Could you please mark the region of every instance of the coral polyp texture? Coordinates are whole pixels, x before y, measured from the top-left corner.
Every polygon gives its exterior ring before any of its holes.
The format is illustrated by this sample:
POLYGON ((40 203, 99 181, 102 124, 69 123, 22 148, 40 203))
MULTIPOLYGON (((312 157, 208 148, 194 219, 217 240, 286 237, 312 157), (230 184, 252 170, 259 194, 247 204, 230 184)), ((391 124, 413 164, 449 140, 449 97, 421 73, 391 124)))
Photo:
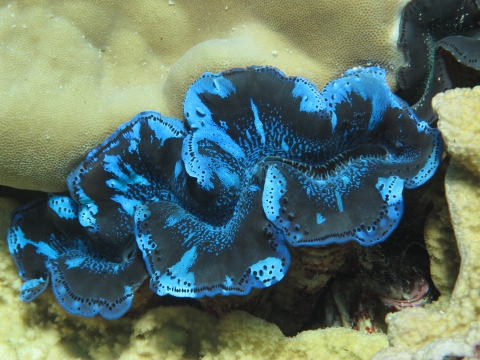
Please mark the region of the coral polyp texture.
POLYGON ((250 67, 214 74, 205 72, 187 91, 184 102, 185 122, 150 111, 138 114, 88 154, 86 158, 68 177, 69 196, 51 195, 20 208, 14 213, 8 235, 9 248, 25 283, 21 289, 21 298, 29 302, 44 291, 50 281, 57 300, 69 312, 85 316, 101 315, 109 319, 120 317, 128 310, 134 292, 149 274, 151 289, 157 294, 196 298, 215 295, 248 294, 252 289, 271 286, 283 278, 291 261, 287 246, 316 246, 353 241, 368 246, 385 240, 397 226, 403 213, 403 188, 416 188, 429 179, 439 165, 442 145, 438 130, 419 120, 405 102, 394 95, 386 83, 384 70, 374 67, 350 70, 318 91, 312 83, 302 77, 288 77, 274 67, 250 67))
POLYGON ((2 2, 0 6, 0 93, 4 94, 0 119, 2 130, 2 152, 0 158, 0 184, 17 188, 53 192, 66 191, 66 178, 73 167, 83 159, 88 151, 102 141, 124 122, 144 109, 161 109, 162 114, 178 117, 182 116, 182 102, 185 92, 193 81, 206 71, 216 72, 252 65, 274 65, 287 73, 305 76, 321 87, 341 74, 344 70, 358 65, 377 64, 389 70, 389 84, 395 88, 394 72, 404 63, 396 44, 402 8, 408 0, 360 1, 352 4, 351 0, 295 2, 284 1, 280 4, 275 0, 210 2, 195 0, 157 0, 127 1, 120 3, 81 1, 62 3, 48 0, 43 2, 27 1, 2 2))
POLYGON ((389 339, 392 348, 377 356, 375 360, 398 358, 393 357, 394 353, 405 352, 413 359, 479 358, 480 330, 480 252, 478 210, 480 206, 480 164, 479 160, 480 124, 480 85, 472 89, 454 89, 435 96, 432 104, 439 117, 438 125, 445 141, 447 150, 451 158, 445 176, 445 208, 442 212, 448 211, 450 217, 435 214, 435 220, 426 225, 426 246, 432 250, 432 262, 437 262, 437 275, 443 288, 442 295, 438 301, 425 308, 411 308, 387 316, 389 339), (455 269, 453 247, 457 247, 460 260, 455 269), (446 232, 446 225, 438 226, 447 221, 455 233, 446 232), (438 265, 443 260, 443 269, 438 265))

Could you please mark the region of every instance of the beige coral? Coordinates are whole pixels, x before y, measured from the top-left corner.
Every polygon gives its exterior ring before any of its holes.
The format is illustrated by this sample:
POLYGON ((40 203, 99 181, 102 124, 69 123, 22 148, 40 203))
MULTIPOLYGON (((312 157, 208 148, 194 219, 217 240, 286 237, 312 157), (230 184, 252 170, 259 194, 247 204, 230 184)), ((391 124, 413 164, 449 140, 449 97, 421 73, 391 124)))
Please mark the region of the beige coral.
POLYGON ((213 1, 153 0, 112 2, 97 2, 85 1, 61 2, 50 0, 3 2, 0 8, 0 90, 2 97, 0 124, 2 131, 2 152, 0 158, 0 184, 21 188, 48 191, 66 190, 65 180, 68 173, 90 149, 100 142, 118 126, 142 110, 159 110, 166 115, 181 116, 181 106, 185 90, 204 71, 216 72, 234 67, 269 64, 278 67, 288 74, 305 76, 320 87, 349 68, 370 62, 388 68, 390 84, 394 84, 394 72, 403 62, 403 57, 396 47, 400 13, 407 0, 361 1, 353 3, 349 0, 305 2, 251 1, 213 1))
POLYGON ((440 168, 432 181, 433 183, 430 189, 431 199, 433 203, 433 210, 427 217, 424 230, 424 237, 427 250, 429 254, 430 262, 430 270, 432 281, 442 297, 441 302, 448 302, 452 293, 458 274, 460 262, 460 258, 445 196, 445 190, 444 181, 446 169, 448 165, 444 162, 440 168))
MULTIPOLYGON (((412 359, 440 359, 447 355, 464 356, 468 357, 479 356, 480 340, 480 222, 478 212, 480 208, 480 164, 477 159, 480 152, 480 86, 473 89, 455 89, 436 96, 433 100, 433 105, 439 116, 439 127, 445 140, 448 152, 451 156, 451 161, 446 174, 445 187, 449 211, 461 261, 458 278, 450 298, 445 293, 448 287, 443 288, 444 292, 438 303, 426 308, 411 308, 388 316, 390 344, 397 348, 398 354, 410 351, 412 359)), ((426 236, 427 245, 438 249, 445 245, 448 240, 448 236, 426 236), (428 241, 440 243, 429 245, 428 241)), ((378 355, 376 359, 387 359, 392 349, 378 355)), ((446 283, 451 281, 447 278, 452 275, 446 274, 446 283)))
POLYGON ((480 85, 472 89, 466 88, 459 88, 439 94, 433 99, 432 104, 441 119, 438 126, 448 147, 448 151, 453 157, 478 176, 480 175, 480 85))

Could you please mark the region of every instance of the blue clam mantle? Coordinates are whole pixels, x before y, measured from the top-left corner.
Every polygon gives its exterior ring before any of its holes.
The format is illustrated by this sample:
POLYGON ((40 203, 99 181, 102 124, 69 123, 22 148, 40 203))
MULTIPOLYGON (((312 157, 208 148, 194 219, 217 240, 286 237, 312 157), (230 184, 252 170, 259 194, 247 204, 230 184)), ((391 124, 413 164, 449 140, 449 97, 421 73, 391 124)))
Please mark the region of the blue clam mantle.
POLYGON ((187 91, 184 106, 185 122, 149 111, 138 114, 92 151, 67 179, 71 197, 52 194, 14 211, 8 235, 9 249, 25 282, 20 289, 22 301, 30 301, 43 292, 50 281, 57 300, 67 311, 84 316, 100 315, 109 319, 119 318, 129 309, 135 291, 149 275, 151 288, 156 294, 195 298, 220 294, 248 294, 252 288, 267 287, 281 280, 288 269, 290 258, 287 246, 317 246, 354 240, 366 246, 384 241, 397 226, 403 211, 402 189, 420 186, 432 176, 439 164, 442 147, 439 132, 418 119, 406 103, 391 93, 386 83, 384 70, 374 67, 347 71, 344 76, 326 85, 320 93, 307 79, 286 76, 277 69, 269 67, 252 67, 215 74, 205 73, 187 91))

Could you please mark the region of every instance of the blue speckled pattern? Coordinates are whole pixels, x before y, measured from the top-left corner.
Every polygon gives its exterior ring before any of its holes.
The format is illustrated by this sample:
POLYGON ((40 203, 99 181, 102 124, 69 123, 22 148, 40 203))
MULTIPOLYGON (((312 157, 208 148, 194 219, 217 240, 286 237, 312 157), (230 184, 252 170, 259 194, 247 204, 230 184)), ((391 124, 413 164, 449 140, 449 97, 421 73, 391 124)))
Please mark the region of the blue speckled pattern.
POLYGON ((262 196, 257 177, 253 177, 243 190, 229 220, 221 225, 214 225, 195 216, 177 204, 165 201, 138 207, 135 216, 137 242, 144 255, 148 270, 151 276, 150 288, 159 295, 169 294, 182 297, 195 297, 249 293, 253 287, 260 288, 269 286, 282 279, 288 267, 290 259, 282 234, 271 227, 262 210, 262 196))
POLYGON ((10 250, 19 270, 19 274, 25 282, 20 289, 20 298, 24 301, 32 301, 45 290, 50 282, 54 293, 59 303, 70 313, 90 317, 98 314, 108 319, 115 319, 120 317, 130 308, 134 292, 147 276, 140 252, 133 246, 129 257, 121 262, 114 261, 110 256, 108 249, 102 246, 88 236, 86 229, 79 224, 77 214, 77 204, 68 196, 50 195, 48 199, 42 198, 15 211, 12 215, 12 220, 7 237, 10 250))
POLYGON ((412 110, 389 90, 385 80, 385 71, 375 67, 347 71, 342 78, 332 81, 320 92, 306 79, 286 76, 274 68, 254 67, 247 70, 237 70, 219 74, 206 73, 188 90, 185 101, 185 116, 192 130, 186 137, 183 156, 188 174, 197 179, 198 185, 208 191, 213 187, 223 203, 236 202, 242 189, 260 165, 266 168, 262 202, 266 217, 276 228, 281 230, 291 245, 323 245, 355 240, 364 245, 372 245, 386 239, 398 224, 403 212, 403 187, 415 188, 431 177, 440 162, 441 140, 437 130, 418 120, 412 110))
POLYGON ((88 154, 86 158, 69 176, 67 182, 72 198, 79 203, 79 222, 90 231, 90 235, 103 244, 108 245, 117 256, 124 257, 124 245, 133 234, 133 215, 135 206, 169 198, 173 192, 180 196, 186 180, 180 156, 183 139, 186 134, 184 123, 176 119, 161 116, 155 112, 147 111, 139 114, 130 121, 122 125, 103 143, 88 154))
POLYGON ((84 316, 99 314, 108 319, 120 317, 130 306, 134 292, 149 273, 151 290, 160 295, 197 298, 203 296, 247 294, 254 288, 268 287, 281 280, 288 269, 290 258, 287 246, 318 246, 355 240, 366 247, 384 241, 398 225, 403 212, 403 189, 417 187, 429 179, 440 163, 442 144, 439 132, 417 118, 411 109, 390 91, 385 81, 385 71, 375 67, 347 71, 344 76, 327 84, 320 93, 307 79, 286 76, 277 69, 269 67, 250 67, 216 74, 206 73, 189 88, 184 103, 185 122, 148 111, 138 114, 87 155, 86 159, 69 175, 68 182, 71 197, 53 195, 20 208, 13 214, 8 236, 9 249, 25 282, 21 289, 21 299, 30 301, 43 292, 50 281, 57 300, 67 311, 84 316))

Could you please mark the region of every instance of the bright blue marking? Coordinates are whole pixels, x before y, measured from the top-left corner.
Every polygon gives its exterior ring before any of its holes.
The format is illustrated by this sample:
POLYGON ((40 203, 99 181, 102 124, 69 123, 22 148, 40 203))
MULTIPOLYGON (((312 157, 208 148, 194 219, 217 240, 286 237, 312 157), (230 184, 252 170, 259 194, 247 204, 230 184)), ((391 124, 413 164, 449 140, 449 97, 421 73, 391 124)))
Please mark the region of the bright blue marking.
POLYGON ((51 195, 48 202, 49 206, 60 218, 69 220, 76 219, 78 215, 78 206, 76 202, 68 196, 51 195))
POLYGON ((404 180, 396 176, 391 176, 387 178, 380 177, 375 185, 384 200, 390 206, 394 205, 402 200, 402 194, 404 186, 404 180))
POLYGON ((110 187, 118 190, 122 192, 126 192, 129 190, 128 185, 134 185, 147 186, 151 185, 149 181, 142 176, 136 173, 133 170, 130 164, 125 164, 118 154, 114 156, 110 155, 104 155, 104 170, 113 174, 118 179, 111 179, 106 181, 106 185, 110 187), (122 170, 120 164, 129 172, 126 175, 122 170))
POLYGON ((240 178, 238 173, 234 172, 229 168, 225 166, 220 166, 222 165, 218 164, 215 172, 219 180, 224 186, 228 188, 232 187, 237 188, 240 186, 240 178))
POLYGON ((298 77, 293 90, 292 91, 292 96, 296 98, 301 97, 302 99, 300 103, 300 111, 311 113, 324 110, 324 105, 319 100, 317 96, 318 92, 316 88, 312 83, 305 79, 298 77))
POLYGON ((116 179, 110 179, 105 181, 106 185, 111 188, 119 191, 125 193, 129 191, 129 188, 128 184, 122 181, 120 181, 116 179))
POLYGON ((192 129, 199 129, 208 124, 212 125, 212 113, 199 97, 199 94, 208 93, 220 96, 222 98, 227 98, 230 94, 235 92, 235 87, 231 81, 220 75, 216 75, 209 73, 205 73, 202 77, 191 85, 186 94, 184 102, 184 113, 188 123, 192 129))
POLYGON ((41 278, 37 279, 32 279, 27 281, 20 286, 20 292, 19 296, 22 301, 26 302, 30 302, 36 298, 39 295, 45 291, 49 283, 48 278, 46 279, 41 278))
POLYGON ((335 113, 336 106, 340 103, 345 102, 350 102, 350 94, 354 93, 360 96, 366 101, 370 102, 372 107, 372 113, 369 120, 368 129, 369 132, 376 128, 383 119, 383 115, 388 107, 399 109, 400 105, 395 99, 393 95, 389 96, 385 96, 385 94, 392 94, 385 80, 386 73, 383 69, 372 67, 362 69, 352 69, 345 72, 344 76, 326 85, 323 91, 326 98, 330 98, 333 94, 336 100, 332 100, 332 110, 331 114, 332 130, 335 130, 337 122, 337 117, 335 113))
POLYGON ((149 210, 147 205, 145 205, 141 204, 143 205, 138 205, 135 207, 134 218, 135 223, 137 223, 141 222, 145 220, 151 215, 151 211, 149 210))
POLYGON ((181 161, 182 160, 178 160, 175 165, 174 172, 174 177, 176 182, 177 182, 179 177, 183 171, 183 165, 181 161))
POLYGON ((224 283, 226 287, 231 287, 233 284, 232 280, 227 274, 225 277, 225 281, 224 283))
POLYGON ((443 152, 443 142, 442 137, 440 133, 437 128, 432 128, 424 121, 419 121, 417 124, 417 130, 420 132, 430 132, 433 138, 432 151, 428 158, 426 163, 423 168, 418 171, 417 175, 410 179, 405 181, 405 187, 410 188, 415 188, 422 185, 431 178, 440 164, 443 152))
POLYGON ((195 278, 194 274, 188 270, 195 264, 197 256, 197 249, 195 245, 192 248, 185 252, 179 262, 169 268, 170 271, 175 278, 173 279, 165 273, 163 274, 158 274, 158 270, 154 275, 160 275, 159 283, 163 286, 157 286, 156 282, 152 287, 152 279, 151 282, 151 287, 157 288, 157 294, 161 296, 172 293, 166 289, 178 289, 174 294, 178 297, 195 297, 195 293, 189 291, 183 292, 178 290, 185 289, 192 289, 195 285, 195 278), (181 284, 178 284, 177 280, 178 278, 182 279, 181 284), (183 285, 183 282, 188 282, 190 286, 183 285))
MULTIPOLYGON (((91 228, 95 227, 96 223, 95 215, 98 213, 98 207, 91 199, 90 202, 86 203, 82 203, 79 208, 78 216, 79 222, 83 227, 87 227, 91 228)), ((84 199, 89 197, 85 196, 83 196, 84 199)))
POLYGON ((343 212, 344 208, 343 207, 343 203, 340 192, 339 192, 337 188, 335 191, 335 195, 337 203, 337 206, 340 212, 343 212))
POLYGON ((192 231, 192 232, 185 234, 185 236, 183 240, 182 245, 184 247, 188 246, 191 240, 194 239, 195 242, 198 243, 200 242, 198 238, 196 233, 192 231))
POLYGON ((137 150, 138 145, 140 141, 140 130, 141 124, 142 123, 138 122, 133 126, 131 127, 131 131, 128 135, 128 139, 130 140, 130 144, 128 150, 131 153, 136 152, 137 150))
POLYGON ((244 162, 245 154, 240 145, 232 139, 219 127, 213 124, 211 129, 204 129, 198 130, 184 140, 184 144, 188 144, 190 151, 186 152, 182 152, 182 160, 184 161, 186 170, 189 175, 196 178, 198 183, 203 189, 210 190, 214 188, 214 183, 213 174, 216 174, 223 184, 228 187, 237 187, 240 183, 240 175, 235 167, 229 166, 222 158, 201 154, 199 147, 199 142, 207 140, 217 145, 220 149, 234 158, 240 163, 244 162))
POLYGON ((171 216, 166 219, 166 226, 168 227, 172 227, 176 225, 181 219, 179 216, 171 216))
POLYGON ((260 190, 259 186, 255 185, 250 185, 249 187, 249 191, 251 192, 255 192, 260 190))
POLYGON ((288 192, 286 187, 287 183, 285 178, 277 168, 273 166, 269 166, 266 174, 265 181, 264 189, 262 195, 262 203, 265 214, 268 220, 274 222, 280 214, 280 207, 281 209, 280 199, 288 192))
POLYGON ((344 186, 347 186, 350 182, 351 181, 349 177, 347 176, 341 176, 341 180, 342 180, 344 186))
POLYGON ((318 213, 316 215, 316 223, 319 225, 326 221, 325 217, 322 216, 322 214, 318 213))
POLYGON ((333 111, 331 114, 332 134, 335 130, 337 123, 337 117, 335 113, 333 111))
POLYGON ((143 204, 140 200, 128 198, 123 195, 119 195, 115 194, 117 195, 112 196, 111 200, 120 204, 125 212, 131 216, 133 216, 134 212, 136 206, 143 204))
POLYGON ((166 140, 172 138, 182 138, 185 136, 185 132, 184 123, 175 118, 165 117, 161 117, 158 113, 155 117, 148 119, 148 126, 154 131, 156 139, 160 140, 160 146, 163 146, 166 140))
POLYGON ((282 264, 282 259, 275 257, 268 257, 251 266, 252 273, 256 271, 259 278, 257 281, 252 275, 251 279, 256 282, 256 287, 260 288, 264 287, 268 287, 274 284, 282 279, 285 273, 282 264), (268 271, 264 271, 265 265, 268 271), (264 275, 260 275, 260 271, 262 271, 264 275), (268 273, 272 270, 272 274, 268 273))
POLYGON ((81 264, 85 262, 86 258, 84 257, 74 257, 76 258, 69 259, 65 261, 65 263, 68 267, 67 266, 67 270, 72 268, 76 268, 80 266, 81 264))
POLYGON ((219 122, 221 127, 226 131, 229 128, 227 124, 224 120, 220 120, 219 122))
POLYGON ((24 232, 18 227, 13 227, 15 228, 10 228, 7 236, 9 249, 10 253, 13 254, 17 252, 17 246, 23 249, 27 245, 29 244, 37 248, 37 253, 41 254, 45 256, 50 259, 54 259, 59 256, 59 252, 46 243, 41 241, 37 242, 26 238, 24 232), (16 241, 12 240, 16 238, 16 241))
POLYGON ((265 133, 262 122, 261 121, 259 117, 258 110, 258 109, 251 98, 250 100, 251 106, 254 116, 254 124, 257 132, 260 136, 261 140, 261 143, 264 147, 265 143, 265 133))

